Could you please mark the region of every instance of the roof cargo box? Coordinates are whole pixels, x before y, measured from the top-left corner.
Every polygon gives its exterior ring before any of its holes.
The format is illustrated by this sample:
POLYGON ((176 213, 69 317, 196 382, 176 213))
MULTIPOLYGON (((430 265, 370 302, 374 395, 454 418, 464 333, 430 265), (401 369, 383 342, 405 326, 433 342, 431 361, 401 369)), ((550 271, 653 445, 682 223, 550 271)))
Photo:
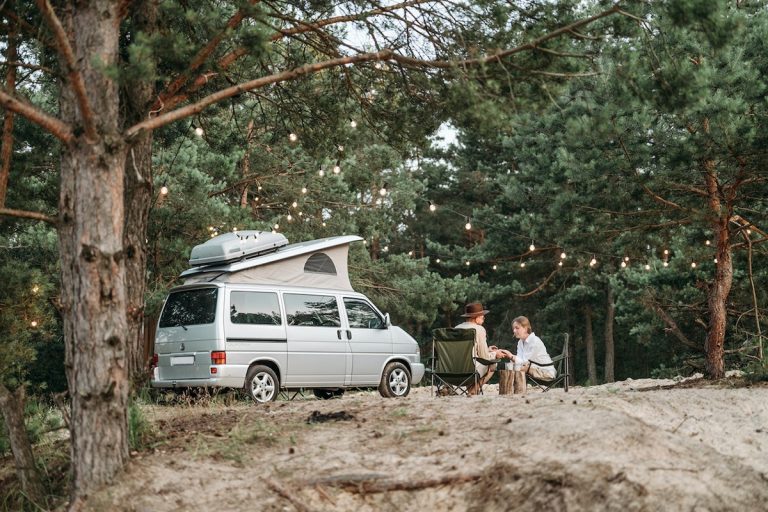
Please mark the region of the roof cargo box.
POLYGON ((196 246, 192 249, 189 262, 190 266, 198 266, 230 262, 270 252, 288 244, 288 241, 284 235, 277 233, 254 231, 240 231, 223 234, 215 237, 202 244, 196 246))

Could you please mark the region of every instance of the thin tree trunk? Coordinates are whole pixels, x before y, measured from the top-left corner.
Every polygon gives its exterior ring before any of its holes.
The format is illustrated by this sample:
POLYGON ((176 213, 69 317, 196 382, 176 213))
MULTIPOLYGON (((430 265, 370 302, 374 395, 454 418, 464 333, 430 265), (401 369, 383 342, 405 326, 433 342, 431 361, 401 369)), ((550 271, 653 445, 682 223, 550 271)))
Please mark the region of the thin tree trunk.
POLYGON ((242 176, 244 181, 243 188, 241 192, 240 203, 240 208, 246 208, 248 205, 248 189, 249 189, 247 181, 250 174, 250 158, 252 142, 254 137, 254 124, 253 120, 250 120, 247 126, 246 143, 245 152, 242 165, 242 176))
MULTIPOLYGON (((152 203, 153 191, 151 154, 153 141, 152 132, 148 131, 140 135, 128 151, 125 175, 125 188, 124 195, 125 207, 124 242, 126 273, 126 298, 128 306, 127 329, 126 336, 128 345, 127 356, 129 377, 134 388, 140 386, 148 377, 147 367, 149 355, 145 353, 144 312, 144 298, 146 290, 147 244, 147 236, 150 207, 152 203)), ((140 79, 130 83, 126 89, 126 123, 131 126, 143 119, 155 97, 154 83, 140 79)), ((136 30, 150 35, 157 30, 157 2, 153 0, 135 2, 132 8, 132 20, 136 30)))
POLYGON ((592 311, 591 306, 585 304, 583 310, 585 322, 585 343, 587 360, 588 378, 591 384, 593 385, 597 384, 597 377, 595 353, 595 347, 592 324, 592 311))
MULTIPOLYGON (((2 140, 0 143, 0 209, 5 206, 12 156, 14 120, 14 112, 6 109, 4 112, 4 119, 2 131, 2 140)), ((14 22, 9 19, 10 28, 7 39, 6 62, 15 62, 17 59, 16 28, 14 22)), ((14 93, 16 86, 16 66, 12 65, 8 65, 6 76, 6 82, 5 87, 7 91, 14 93)))
POLYGON ((72 4, 66 12, 65 24, 82 80, 79 90, 84 90, 84 97, 77 97, 78 84, 65 83, 61 90, 61 114, 64 121, 75 127, 84 127, 73 141, 63 147, 61 167, 59 244, 62 281, 61 295, 66 349, 65 364, 71 399, 71 441, 72 483, 70 508, 76 509, 85 495, 112 480, 128 459, 128 432, 127 409, 129 385, 126 355, 127 333, 125 282, 125 254, 123 250, 124 213, 124 174, 126 154, 118 124, 119 104, 117 85, 103 70, 116 64, 118 50, 119 4, 108 0, 72 4))
POLYGON ((47 509, 44 488, 41 475, 35 463, 32 447, 26 429, 24 421, 24 409, 25 395, 23 385, 13 393, 0 383, 0 408, 7 429, 15 464, 17 477, 21 485, 22 490, 29 501, 41 509, 47 509))
POLYGON ((706 376, 713 379, 719 379, 724 377, 724 343, 727 320, 726 302, 732 285, 733 273, 729 227, 730 213, 727 207, 722 206, 714 159, 707 159, 703 163, 708 195, 708 202, 714 218, 712 226, 716 242, 716 257, 715 274, 713 282, 708 294, 708 307, 710 316, 706 341, 706 349, 707 359, 705 367, 706 376))
POLYGON ((615 382, 615 377, 614 367, 615 361, 615 351, 614 328, 615 311, 614 292, 610 281, 608 284, 606 300, 606 314, 604 331, 605 351, 605 382, 615 382))

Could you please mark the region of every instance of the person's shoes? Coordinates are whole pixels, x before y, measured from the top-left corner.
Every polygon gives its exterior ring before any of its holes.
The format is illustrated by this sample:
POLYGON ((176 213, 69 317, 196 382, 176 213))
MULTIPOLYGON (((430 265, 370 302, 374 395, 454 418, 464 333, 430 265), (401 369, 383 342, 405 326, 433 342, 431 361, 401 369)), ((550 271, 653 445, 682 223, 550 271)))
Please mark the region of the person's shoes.
POLYGON ((447 386, 443 386, 437 391, 437 395, 440 396, 448 396, 452 394, 454 394, 451 389, 447 386))

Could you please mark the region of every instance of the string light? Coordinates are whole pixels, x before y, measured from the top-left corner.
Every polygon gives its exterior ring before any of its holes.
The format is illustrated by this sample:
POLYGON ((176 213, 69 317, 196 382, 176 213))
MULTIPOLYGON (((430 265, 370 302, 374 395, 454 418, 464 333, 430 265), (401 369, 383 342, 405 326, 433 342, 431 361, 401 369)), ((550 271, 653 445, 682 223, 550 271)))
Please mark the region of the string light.
POLYGON ((430 200, 429 205, 429 209, 431 212, 435 212, 437 208, 437 206, 433 203, 430 200))
POLYGON ((350 122, 350 126, 353 128, 356 128, 357 126, 357 122, 355 120, 351 120, 350 122))
POLYGON ((561 261, 559 261, 558 264, 559 267, 562 267, 563 266, 563 262, 561 261))
POLYGON ((321 168, 318 172, 319 176, 322 177, 325 175, 325 171, 322 169, 321 168))
POLYGON ((710 240, 706 240, 705 243, 706 246, 710 246, 711 244, 710 240))
POLYGON ((38 326, 38 322, 33 320, 30 325, 31 325, 32 328, 36 328, 38 326))
POLYGON ((388 191, 387 189, 388 185, 388 183, 384 183, 384 184, 379 191, 379 195, 383 197, 387 195, 388 191))
POLYGON ((467 230, 471 230, 472 226, 468 218, 467 221, 465 225, 465 229, 467 230))
POLYGON ((292 207, 295 208, 297 207, 297 202, 295 201, 292 202, 292 207))
POLYGON ((163 185, 160 189, 160 194, 161 196, 165 196, 168 194, 169 190, 167 186, 163 185))
POLYGON ((408 256, 411 257, 413 256, 413 252, 412 250, 408 252, 408 256))
POLYGON ((525 262, 521 262, 520 265, 521 268, 525 268, 526 264, 525 262))
POLYGON ((305 194, 307 193, 307 189, 306 187, 302 187, 301 192, 303 193, 301 194, 305 194))
POLYGON ((288 135, 290 143, 291 142, 296 142, 298 138, 297 134, 292 132, 288 135))
POLYGON ((438 264, 441 262, 440 258, 438 258, 434 261, 438 264))
POLYGON ((533 242, 532 242, 529 247, 529 251, 531 252, 535 251, 536 248, 533 242))
POLYGON ((497 268, 497 265, 494 264, 492 268, 494 271, 497 270, 498 266, 497 268))
POLYGON ((718 259, 716 258, 714 258, 714 263, 717 264, 718 263, 718 259))
POLYGON ((560 257, 560 259, 566 259, 567 256, 565 252, 561 252, 560 257))
POLYGON ((621 263, 621 267, 624 268, 626 268, 627 264, 626 261, 622 261, 621 263))
POLYGON ((696 262, 692 262, 691 264, 691 268, 696 268, 697 266, 696 262))
POLYGON ((385 245, 382 250, 384 251, 382 252, 388 252, 389 250, 389 249, 388 245, 385 245))
POLYGON ((669 255, 669 251, 668 249, 664 249, 663 253, 666 257, 667 256, 669 255))
POLYGON ((466 266, 470 266, 470 263, 472 263, 468 260, 465 262, 466 266))
POLYGON ((194 127, 194 132, 196 136, 201 137, 204 135, 204 131, 202 127, 194 127))
POLYGON ((280 225, 276 223, 273 228, 276 232, 278 230, 280 226, 278 226, 280 225))
POLYGON ((323 228, 324 227, 326 227, 326 223, 324 220, 322 223, 323 228))
POLYGON ((344 146, 342 145, 338 145, 337 147, 339 152, 343 152, 344 150, 344 146))
POLYGON ((286 217, 286 218, 290 223, 293 219, 293 218, 291 214, 289 213, 286 217))
POLYGON ((627 256, 625 256, 623 260, 625 261, 623 262, 629 262, 630 260, 631 259, 627 256))
POLYGON ((664 267, 668 267, 669 263, 666 261, 664 261, 663 264, 664 267))
POLYGON ((589 264, 592 268, 593 267, 597 264, 597 261, 595 257, 593 257, 590 262, 589 264))
POLYGON ((339 164, 337 163, 333 168, 333 173, 337 175, 341 172, 341 169, 339 164))
POLYGON ((651 266, 648 264, 647 263, 644 267, 647 271, 651 269, 651 266))
POLYGON ((39 287, 38 285, 34 285, 31 290, 33 294, 37 294, 39 291, 39 287))

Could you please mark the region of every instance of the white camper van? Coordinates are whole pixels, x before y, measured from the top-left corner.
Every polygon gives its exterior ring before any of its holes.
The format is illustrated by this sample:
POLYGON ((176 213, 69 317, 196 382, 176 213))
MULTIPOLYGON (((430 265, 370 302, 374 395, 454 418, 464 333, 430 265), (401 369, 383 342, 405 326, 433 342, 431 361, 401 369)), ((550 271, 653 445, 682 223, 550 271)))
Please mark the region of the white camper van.
POLYGON ((248 231, 222 235, 194 248, 190 260, 190 265, 198 265, 181 274, 186 283, 171 290, 161 313, 156 336, 152 387, 169 388, 216 386, 244 388, 257 403, 275 400, 281 390, 312 389, 319 399, 340 396, 348 387, 377 387, 383 397, 404 397, 409 393, 411 385, 420 381, 424 373, 418 345, 414 339, 400 328, 391 325, 388 314, 382 314, 365 295, 353 291, 348 278, 347 257, 349 243, 363 239, 357 236, 340 236, 288 245, 284 236, 272 233, 248 231))

